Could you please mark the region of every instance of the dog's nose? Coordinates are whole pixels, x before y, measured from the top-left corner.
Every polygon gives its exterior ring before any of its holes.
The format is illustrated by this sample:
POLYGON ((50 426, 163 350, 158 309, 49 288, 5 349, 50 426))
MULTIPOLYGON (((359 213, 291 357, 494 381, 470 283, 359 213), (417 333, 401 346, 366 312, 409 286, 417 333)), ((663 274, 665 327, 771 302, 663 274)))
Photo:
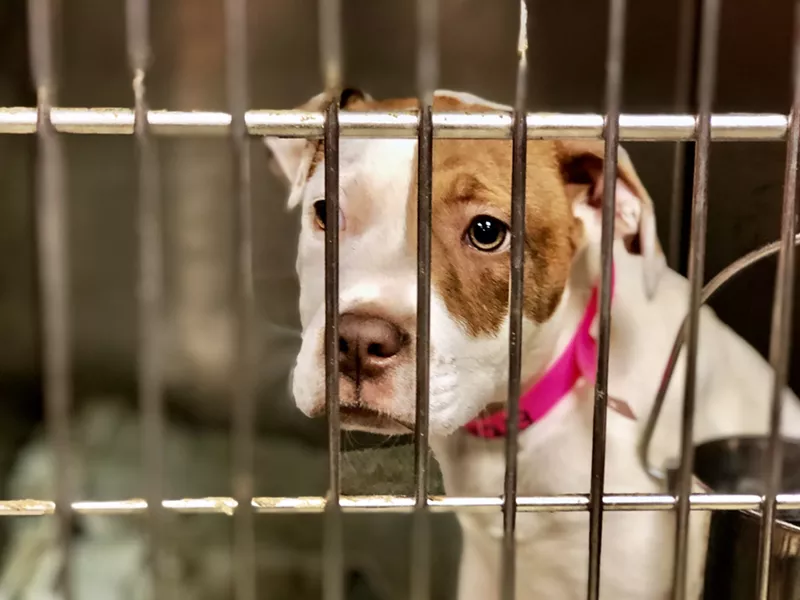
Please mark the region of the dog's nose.
POLYGON ((352 379, 376 377, 380 375, 395 362, 396 357, 406 344, 408 336, 395 325, 381 318, 353 313, 346 313, 340 316, 339 329, 340 373, 352 379))

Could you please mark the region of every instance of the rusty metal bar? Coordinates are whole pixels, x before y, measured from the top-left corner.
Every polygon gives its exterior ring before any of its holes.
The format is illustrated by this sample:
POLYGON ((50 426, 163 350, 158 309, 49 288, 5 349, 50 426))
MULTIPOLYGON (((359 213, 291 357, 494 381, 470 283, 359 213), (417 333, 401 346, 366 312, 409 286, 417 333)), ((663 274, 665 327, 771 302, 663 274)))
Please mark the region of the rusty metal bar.
POLYGON ((61 6, 58 0, 28 0, 28 17, 30 62, 37 96, 36 121, 37 141, 36 172, 36 222, 41 312, 41 340, 43 359, 46 427, 50 445, 55 455, 55 499, 61 509, 57 510, 60 563, 54 592, 66 600, 71 600, 72 531, 73 517, 71 507, 73 471, 70 416, 72 400, 71 359, 69 256, 67 207, 68 203, 64 154, 59 136, 51 121, 51 108, 57 101, 58 74, 56 41, 59 36, 61 6))
MULTIPOLYGON (((52 114, 53 127, 60 133, 79 134, 129 135, 133 133, 134 111, 127 108, 54 108, 52 114)), ((736 114, 719 113, 711 116, 711 139, 715 141, 784 141, 788 130, 788 115, 773 113, 736 114)), ((512 139, 513 117, 508 112, 468 113, 441 112, 433 115, 434 138, 467 139, 512 139)), ((690 114, 620 114, 620 141, 690 141, 696 139, 697 116, 690 114)), ((249 135, 322 139, 325 113, 291 110, 249 110, 245 116, 249 135)), ((415 112, 363 112, 347 111, 340 116, 340 132, 343 137, 392 138, 413 139, 417 137, 420 116, 415 112)), ((232 116, 224 112, 191 112, 152 110, 147 113, 152 134, 162 136, 228 136, 232 116)), ((528 113, 527 120, 528 139, 602 139, 605 118, 603 114, 528 113)), ((0 107, 0 134, 34 134, 37 129, 37 109, 24 107, 0 107)))
POLYGON ((329 433, 329 506, 327 511, 325 545, 325 600, 342 600, 343 538, 341 512, 338 503, 341 492, 341 442, 339 399, 339 274, 338 268, 339 244, 339 151, 338 102, 334 99, 328 106, 324 149, 325 167, 326 226, 325 231, 325 289, 326 303, 325 347, 326 365, 325 394, 329 433))
POLYGON ((792 316, 794 301, 796 199, 797 191, 798 161, 800 154, 800 1, 795 1, 792 65, 793 101, 790 116, 790 129, 787 143, 783 202, 781 220, 781 239, 776 278, 776 284, 771 327, 769 356, 774 375, 767 464, 764 471, 765 491, 763 514, 761 522, 757 588, 758 600, 767 600, 770 596, 770 573, 776 515, 776 496, 780 490, 783 470, 783 448, 781 436, 781 419, 784 391, 788 383, 792 328, 792 316))
POLYGON ((134 129, 138 182, 139 281, 138 292, 139 316, 138 385, 142 427, 141 431, 143 480, 146 484, 146 495, 150 509, 147 516, 148 550, 147 563, 153 578, 152 591, 154 599, 165 598, 167 594, 164 585, 164 515, 160 503, 164 496, 163 481, 164 439, 163 412, 163 385, 161 368, 163 363, 163 212, 159 187, 159 172, 157 152, 148 121, 147 76, 152 60, 149 30, 150 0, 128 0, 126 5, 127 49, 134 101, 134 129))
MULTIPOLYGON (((678 503, 677 496, 666 494, 606 494, 603 498, 604 512, 673 511, 678 503)), ((375 496, 340 496, 340 507, 346 513, 412 513, 416 508, 416 499, 412 496, 375 496)), ((308 514, 324 512, 328 500, 324 496, 308 497, 256 497, 251 500, 253 510, 259 514, 308 514)), ((502 511, 505 503, 503 497, 465 497, 431 496, 428 503, 432 513, 469 513, 496 514, 502 511)), ((517 511, 526 513, 555 512, 588 512, 590 502, 588 494, 517 497, 517 511)), ((753 494, 690 494, 689 501, 691 510, 700 511, 725 510, 756 510, 762 507, 762 496, 753 494)), ((163 509, 180 514, 218 514, 232 516, 239 505, 231 496, 162 500, 163 509)), ((146 513, 148 504, 142 498, 125 500, 72 502, 71 506, 73 513, 85 515, 130 515, 146 513)), ((36 499, 0 500, 0 517, 35 517, 55 514, 56 502, 36 499)), ((800 494, 778 494, 776 505, 778 511, 800 510, 800 494)))
POLYGON ((430 597, 431 567, 431 549, 430 518, 428 511, 430 449, 429 444, 430 341, 432 180, 433 176, 433 101, 438 78, 438 0, 417 0, 418 30, 417 81, 419 104, 417 195, 417 311, 416 338, 416 405, 414 439, 415 508, 414 515, 410 591, 412 598, 424 600, 430 597))
POLYGON ((238 600, 257 600, 256 549, 253 512, 247 500, 254 496, 255 446, 255 423, 256 411, 254 381, 254 343, 253 334, 256 328, 256 311, 252 263, 253 248, 250 149, 245 115, 249 101, 247 26, 247 0, 225 0, 226 81, 228 107, 232 117, 230 130, 233 174, 232 198, 235 198, 234 243, 237 321, 236 334, 237 339, 234 375, 232 414, 232 484, 233 494, 239 505, 248 506, 248 510, 239 510, 235 512, 233 541, 235 558, 234 597, 238 600))
POLYGON ((528 67, 527 0, 520 0, 519 11, 518 60, 512 134, 511 218, 509 321, 509 366, 507 420, 507 430, 505 449, 502 562, 500 588, 502 600, 513 600, 516 596, 516 530, 519 418, 519 403, 521 388, 525 235, 527 144, 526 120, 528 67))
POLYGON ((707 217, 709 159, 711 136, 711 121, 716 77, 717 51, 720 23, 721 0, 704 0, 701 24, 700 60, 698 78, 698 135, 696 143, 689 262, 689 279, 690 283, 689 314, 686 330, 687 352, 685 383, 685 393, 681 426, 681 441, 680 464, 677 479, 678 498, 673 573, 673 600, 683 600, 686 596, 689 531, 689 496, 692 485, 694 455, 693 436, 699 338, 701 297, 704 275, 707 217))
POLYGON ((606 446, 608 382, 610 351, 611 315, 614 228, 616 209, 617 159, 619 142, 619 121, 621 110, 625 41, 625 31, 627 4, 626 0, 610 0, 605 99, 606 111, 604 160, 603 167, 603 190, 601 230, 601 269, 599 297, 599 325, 597 365, 594 398, 590 492, 589 560, 587 586, 587 599, 598 600, 600 592, 603 510, 606 446))
POLYGON ((325 392, 329 437, 329 487, 326 505, 325 531, 323 596, 325 600, 344 600, 343 522, 340 504, 341 488, 341 435, 339 403, 339 168, 340 131, 339 116, 339 96, 342 85, 341 0, 320 0, 320 49, 324 83, 329 102, 325 112, 323 125, 326 220, 324 261, 325 265, 325 392))

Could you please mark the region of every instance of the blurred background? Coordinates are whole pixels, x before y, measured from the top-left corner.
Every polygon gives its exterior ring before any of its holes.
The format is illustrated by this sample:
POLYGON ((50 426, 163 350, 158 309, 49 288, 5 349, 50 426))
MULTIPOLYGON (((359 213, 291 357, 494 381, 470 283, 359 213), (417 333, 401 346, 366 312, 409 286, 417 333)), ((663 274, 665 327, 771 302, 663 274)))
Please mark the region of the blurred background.
MULTIPOLYGON (((167 394, 169 428, 168 489, 171 497, 230 494, 227 443, 235 317, 233 310, 233 210, 228 139, 191 138, 158 140, 165 208, 168 311, 167 394)), ((136 410, 137 269, 134 141, 131 136, 71 136, 64 137, 68 168, 70 268, 77 443, 85 464, 77 493, 88 500, 142 495, 136 410)), ((285 187, 268 171, 262 143, 251 143, 254 185, 255 271, 258 310, 259 495, 324 494, 326 466, 326 423, 306 419, 293 407, 288 376, 298 346, 294 260, 297 215, 284 210, 285 187)), ((34 136, 0 136, 0 403, 0 497, 28 492, 44 499, 50 482, 39 470, 32 476, 29 458, 45 451, 39 432, 42 413, 33 205, 34 136)), ((607 9, 601 1, 530 2, 530 110, 602 112, 607 9)), ((711 158, 707 278, 741 255, 778 237, 785 149, 782 143, 714 143, 711 158)), ((768 4, 731 0, 724 2, 716 112, 787 112, 790 104, 790 44, 793 5, 789 0, 773 0, 768 4)), ((154 66, 149 88, 152 108, 225 111, 223 13, 221 0, 163 0, 153 3, 154 66)), ((320 91, 317 2, 251 0, 249 27, 252 108, 291 108, 320 91)), ((513 97, 518 3, 440 0, 441 88, 465 90, 509 104, 513 97)), ((125 49, 124 0, 72 0, 63 3, 60 104, 75 107, 131 107, 133 102, 125 49)), ((415 94, 415 3, 411 1, 344 0, 345 82, 379 97, 415 94)), ((691 110, 677 102, 675 82, 679 3, 630 2, 623 110, 629 113, 691 110)), ((320 598, 321 520, 314 516, 258 517, 260 594, 268 598, 320 598)), ((406 597, 410 525, 404 515, 347 517, 348 598, 379 599, 406 597)), ((226 598, 229 587, 230 523, 223 517, 186 517, 172 523, 178 587, 187 598, 226 598)), ((361 439, 344 457, 345 491, 352 493, 411 493, 411 447, 361 439)), ((721 317, 765 353, 776 262, 768 259, 733 282, 712 302, 721 317)), ((27 58, 25 1, 0 2, 0 106, 35 106, 27 58)), ((689 227, 685 217, 669 228, 674 144, 641 142, 627 147, 657 206, 661 240, 677 240, 674 266, 683 271, 689 227)), ((434 521, 435 598, 452 598, 459 534, 451 516, 440 516, 434 521)), ((88 556, 113 556, 95 547, 141 537, 135 519, 122 531, 101 539, 89 523, 78 529, 88 556)), ((127 598, 100 589, 88 570, 80 577, 88 598, 127 598)), ((3 519, 4 573, 16 552, 3 519)), ((800 366, 794 357, 791 383, 797 388, 800 366)))

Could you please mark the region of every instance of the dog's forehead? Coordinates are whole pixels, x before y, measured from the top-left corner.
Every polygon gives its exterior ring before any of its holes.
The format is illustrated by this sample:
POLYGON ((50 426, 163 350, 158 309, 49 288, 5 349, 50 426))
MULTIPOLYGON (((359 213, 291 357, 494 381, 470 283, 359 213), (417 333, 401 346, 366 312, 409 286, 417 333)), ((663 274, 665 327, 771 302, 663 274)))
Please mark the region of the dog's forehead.
MULTIPOLYGON (((413 160, 416 144, 415 140, 341 138, 339 145, 339 169, 340 186, 345 197, 359 190, 368 193, 385 193, 388 186, 400 190, 407 189, 413 174, 413 160)), ((307 200, 315 199, 324 193, 325 177, 325 160, 321 143, 308 175, 308 183, 304 194, 307 200)))
MULTIPOLYGON (((434 176, 447 188, 463 184, 465 173, 493 185, 510 183, 511 163, 511 143, 507 140, 434 140, 434 176)), ((393 182, 415 183, 416 179, 416 140, 342 138, 340 142, 340 169, 345 179, 355 177, 362 181, 380 182, 388 178, 393 182)), ((503 110, 509 108, 469 94, 449 91, 438 91, 434 98, 433 107, 435 111, 482 112, 503 110)), ((358 98, 350 101, 344 110, 363 112, 416 112, 418 108, 417 98, 401 98, 377 99, 358 98)), ((322 148, 320 144, 315 162, 322 163, 322 148)))
POLYGON ((383 176, 390 175, 409 178, 412 172, 410 161, 413 157, 416 140, 385 139, 349 139, 345 138, 340 141, 340 166, 342 170, 360 171, 367 175, 383 176))

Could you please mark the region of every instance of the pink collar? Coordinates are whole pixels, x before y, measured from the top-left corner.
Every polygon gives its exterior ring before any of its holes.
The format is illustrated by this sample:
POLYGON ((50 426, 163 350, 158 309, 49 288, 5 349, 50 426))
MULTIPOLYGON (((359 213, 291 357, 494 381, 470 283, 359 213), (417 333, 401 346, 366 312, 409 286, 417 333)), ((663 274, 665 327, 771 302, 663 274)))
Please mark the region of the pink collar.
MULTIPOLYGON (((521 394, 519 403, 520 419, 519 430, 521 431, 545 417, 573 388, 581 378, 593 383, 595 379, 597 359, 597 348, 595 339, 590 335, 590 329, 598 310, 598 287, 595 287, 575 335, 556 362, 552 364, 542 377, 521 394)), ((469 422, 465 427, 468 432, 475 436, 489 439, 503 437, 507 431, 507 411, 499 411, 489 416, 477 418, 469 422)), ((614 270, 612 265, 612 298, 614 289, 614 270)))

